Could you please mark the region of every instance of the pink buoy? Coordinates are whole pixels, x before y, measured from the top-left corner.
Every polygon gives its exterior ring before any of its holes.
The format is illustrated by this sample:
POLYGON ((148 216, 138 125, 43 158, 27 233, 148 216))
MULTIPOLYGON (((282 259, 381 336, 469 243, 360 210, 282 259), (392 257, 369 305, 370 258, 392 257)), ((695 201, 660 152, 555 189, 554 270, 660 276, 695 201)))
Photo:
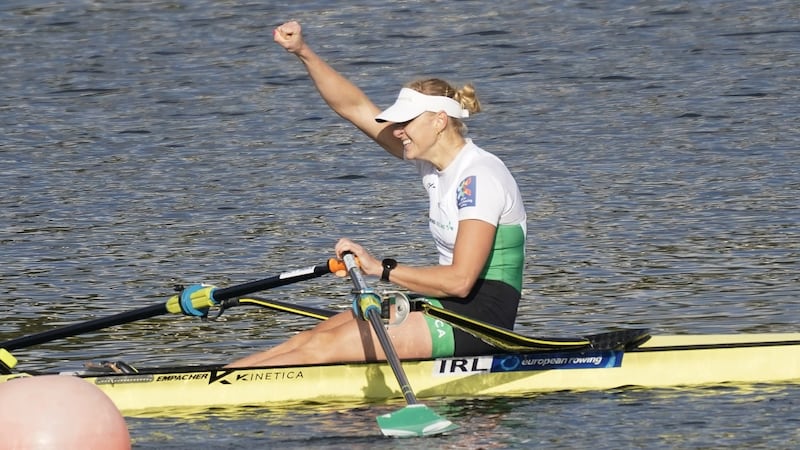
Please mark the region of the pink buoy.
POLYGON ((47 375, 14 379, 0 384, 0 449, 95 449, 114 450, 131 448, 130 436, 124 418, 109 397, 94 385, 77 377, 65 375, 47 375))

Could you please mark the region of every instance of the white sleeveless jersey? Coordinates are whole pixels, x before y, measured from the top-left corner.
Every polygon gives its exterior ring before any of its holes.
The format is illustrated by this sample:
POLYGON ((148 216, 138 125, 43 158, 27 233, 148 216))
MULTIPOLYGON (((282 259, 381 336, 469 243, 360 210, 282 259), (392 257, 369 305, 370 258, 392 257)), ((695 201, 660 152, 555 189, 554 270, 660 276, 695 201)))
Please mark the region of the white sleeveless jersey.
POLYGON ((482 220, 497 227, 494 247, 481 278, 505 281, 520 290, 524 256, 526 229, 526 214, 520 191, 514 178, 499 158, 475 145, 470 138, 450 165, 441 172, 426 161, 414 161, 422 177, 423 185, 429 196, 429 224, 439 255, 439 264, 451 265, 459 221, 470 219, 482 220))

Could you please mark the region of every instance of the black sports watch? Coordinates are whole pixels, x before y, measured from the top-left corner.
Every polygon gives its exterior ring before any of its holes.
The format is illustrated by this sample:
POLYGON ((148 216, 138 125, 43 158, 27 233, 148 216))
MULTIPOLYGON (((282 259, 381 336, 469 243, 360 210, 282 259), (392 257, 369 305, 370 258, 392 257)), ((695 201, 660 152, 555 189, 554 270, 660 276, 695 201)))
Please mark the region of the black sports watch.
POLYGON ((389 281, 389 276, 391 271, 396 268, 398 263, 395 259, 387 258, 382 260, 383 271, 381 276, 381 280, 387 282, 389 281))

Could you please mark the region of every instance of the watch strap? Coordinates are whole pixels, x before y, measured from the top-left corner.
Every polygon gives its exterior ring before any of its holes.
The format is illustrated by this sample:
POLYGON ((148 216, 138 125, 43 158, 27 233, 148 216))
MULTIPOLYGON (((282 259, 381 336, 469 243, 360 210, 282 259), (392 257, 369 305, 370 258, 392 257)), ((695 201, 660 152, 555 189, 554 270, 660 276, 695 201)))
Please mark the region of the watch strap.
POLYGON ((391 258, 387 258, 382 261, 383 270, 381 276, 381 280, 387 282, 389 281, 390 272, 397 266, 397 261, 391 258))

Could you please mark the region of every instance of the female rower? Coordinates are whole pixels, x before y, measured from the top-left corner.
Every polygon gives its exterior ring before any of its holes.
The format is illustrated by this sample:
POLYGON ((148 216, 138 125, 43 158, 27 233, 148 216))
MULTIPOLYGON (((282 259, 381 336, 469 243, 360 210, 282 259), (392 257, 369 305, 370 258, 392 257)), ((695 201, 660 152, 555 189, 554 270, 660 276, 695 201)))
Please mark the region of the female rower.
MULTIPOLYGON (((350 239, 340 239, 334 249, 340 259, 344 252, 353 252, 363 272, 428 297, 430 302, 459 313, 510 329, 514 326, 521 291, 526 231, 526 213, 516 181, 499 158, 481 149, 468 138, 462 119, 481 110, 472 85, 456 89, 440 79, 418 80, 402 88, 395 103, 383 112, 356 86, 326 63, 304 41, 299 23, 292 21, 280 26, 273 31, 274 40, 302 62, 321 96, 336 113, 353 124, 395 157, 413 161, 419 171, 430 201, 429 224, 439 255, 439 265, 416 267, 389 258, 381 260, 350 239)), ((385 356, 369 322, 358 318, 353 311, 345 311, 271 349, 234 361, 229 367, 266 366, 383 360, 385 356)), ((493 351, 492 347, 462 331, 417 312, 411 312, 402 324, 390 326, 388 332, 400 358, 405 359, 485 354, 493 351)))

